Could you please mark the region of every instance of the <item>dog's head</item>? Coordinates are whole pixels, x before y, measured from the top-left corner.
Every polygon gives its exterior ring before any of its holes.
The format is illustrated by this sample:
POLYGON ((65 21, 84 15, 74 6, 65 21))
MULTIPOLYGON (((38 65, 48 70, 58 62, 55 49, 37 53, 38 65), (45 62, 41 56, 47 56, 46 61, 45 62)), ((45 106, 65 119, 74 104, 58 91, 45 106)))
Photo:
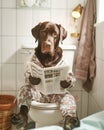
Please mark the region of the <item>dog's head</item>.
POLYGON ((61 42, 66 38, 67 34, 66 30, 60 25, 53 23, 49 22, 45 21, 47 22, 40 23, 34 27, 31 31, 32 31, 32 34, 36 40, 37 42, 38 40, 38 49, 40 49, 41 53, 46 54, 48 54, 52 56, 54 55, 57 48, 59 44, 59 42, 61 42))

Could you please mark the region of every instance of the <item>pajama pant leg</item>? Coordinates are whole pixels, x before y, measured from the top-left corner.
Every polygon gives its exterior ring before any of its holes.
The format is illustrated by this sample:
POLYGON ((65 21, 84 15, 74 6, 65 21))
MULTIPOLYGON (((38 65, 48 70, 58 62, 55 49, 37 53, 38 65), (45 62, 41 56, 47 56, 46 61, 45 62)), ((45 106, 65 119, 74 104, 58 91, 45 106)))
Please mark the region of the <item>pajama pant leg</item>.
POLYGON ((25 85, 21 87, 17 95, 17 100, 18 106, 20 109, 21 105, 24 105, 28 107, 29 109, 31 102, 32 96, 30 87, 28 86, 30 85, 25 85))
POLYGON ((30 85, 24 85, 26 86, 22 86, 19 91, 17 97, 18 106, 21 107, 19 106, 24 105, 28 107, 29 109, 30 107, 32 99, 33 100, 38 101, 39 102, 42 95, 41 95, 39 91, 33 90, 30 85))
POLYGON ((74 97, 69 93, 67 94, 51 94, 47 96, 49 102, 52 103, 58 103, 60 105, 60 109, 63 117, 69 116, 74 117, 76 117, 76 103, 74 97))
POLYGON ((61 100, 60 105, 60 109, 62 113, 62 116, 65 117, 67 116, 76 117, 76 103, 74 97, 70 94, 65 94, 65 95, 61 100))

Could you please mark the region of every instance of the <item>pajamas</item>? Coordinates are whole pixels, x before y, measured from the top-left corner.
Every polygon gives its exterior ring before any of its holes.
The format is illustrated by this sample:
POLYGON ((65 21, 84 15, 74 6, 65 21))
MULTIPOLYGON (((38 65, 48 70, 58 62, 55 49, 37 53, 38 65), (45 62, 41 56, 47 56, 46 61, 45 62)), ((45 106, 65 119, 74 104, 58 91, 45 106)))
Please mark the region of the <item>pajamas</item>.
MULTIPOLYGON (((30 107, 32 99, 33 100, 38 101, 36 102, 47 103, 55 103, 59 104, 61 112, 63 117, 69 116, 74 117, 76 117, 76 103, 74 98, 70 93, 67 88, 66 90, 65 88, 65 92, 60 94, 58 93, 45 95, 38 91, 36 86, 31 84, 29 81, 29 77, 31 73, 30 72, 29 68, 27 67, 25 75, 25 79, 26 85, 22 86, 20 89, 17 97, 19 106, 24 105, 28 106, 29 109, 30 107)), ((72 87, 74 85, 75 79, 73 75, 72 74, 68 74, 67 80, 70 81, 70 86, 68 87, 72 87)), ((33 62, 37 64, 42 67, 43 67, 36 57, 34 54, 31 60, 33 62)), ((57 64, 63 64, 63 60, 59 63, 57 64)))

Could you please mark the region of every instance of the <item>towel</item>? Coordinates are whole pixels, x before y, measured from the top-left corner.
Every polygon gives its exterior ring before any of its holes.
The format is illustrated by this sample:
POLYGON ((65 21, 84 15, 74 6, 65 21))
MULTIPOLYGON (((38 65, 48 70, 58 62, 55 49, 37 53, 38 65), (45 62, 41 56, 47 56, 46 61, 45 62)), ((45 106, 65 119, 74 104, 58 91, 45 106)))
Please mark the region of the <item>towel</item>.
POLYGON ((87 1, 83 14, 81 28, 80 36, 79 38, 77 50, 75 60, 75 75, 76 79, 80 79, 80 80, 84 81, 83 88, 88 92, 92 90, 92 86, 93 80, 95 76, 95 70, 96 66, 95 59, 95 32, 94 27, 95 17, 96 19, 95 14, 96 14, 95 11, 95 0, 87 0, 87 1))

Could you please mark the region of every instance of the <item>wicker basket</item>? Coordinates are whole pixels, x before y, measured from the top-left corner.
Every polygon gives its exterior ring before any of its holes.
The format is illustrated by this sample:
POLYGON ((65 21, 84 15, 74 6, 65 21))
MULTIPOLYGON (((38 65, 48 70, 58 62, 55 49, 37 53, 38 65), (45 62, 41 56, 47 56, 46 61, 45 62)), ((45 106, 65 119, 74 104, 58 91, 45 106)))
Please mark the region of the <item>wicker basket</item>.
POLYGON ((11 95, 0 95, 0 130, 11 130, 12 124, 11 126, 10 120, 10 116, 13 112, 14 107, 15 103, 15 97, 11 95))

